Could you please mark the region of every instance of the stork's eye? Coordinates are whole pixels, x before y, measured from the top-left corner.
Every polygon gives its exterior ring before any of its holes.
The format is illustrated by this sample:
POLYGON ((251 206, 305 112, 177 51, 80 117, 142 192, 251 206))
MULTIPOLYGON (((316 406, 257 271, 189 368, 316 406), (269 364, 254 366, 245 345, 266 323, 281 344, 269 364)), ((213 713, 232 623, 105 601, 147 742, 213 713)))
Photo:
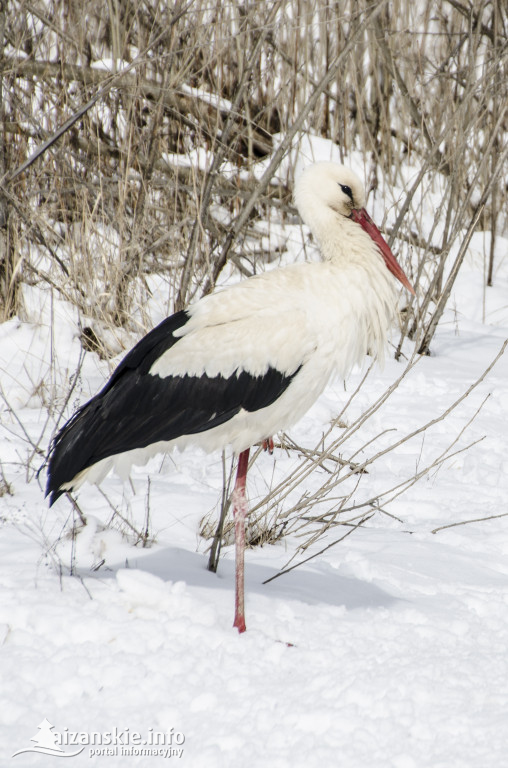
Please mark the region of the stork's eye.
POLYGON ((353 201, 353 194, 351 189, 348 185, 340 184, 339 185, 344 194, 346 194, 351 200, 352 203, 353 201))

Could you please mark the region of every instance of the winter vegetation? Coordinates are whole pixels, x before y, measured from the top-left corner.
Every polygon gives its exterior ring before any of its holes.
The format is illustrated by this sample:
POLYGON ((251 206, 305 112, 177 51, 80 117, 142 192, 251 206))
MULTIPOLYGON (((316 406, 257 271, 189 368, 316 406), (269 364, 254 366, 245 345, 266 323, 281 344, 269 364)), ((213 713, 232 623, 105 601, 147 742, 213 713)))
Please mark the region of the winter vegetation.
POLYGON ((184 1, 11 0, 0 4, 0 552, 1 731, 6 763, 17 750, 36 748, 11 760, 20 765, 51 765, 48 748, 77 749, 60 738, 65 728, 83 736, 75 765, 139 766, 170 757, 190 766, 320 765, 455 768, 502 764, 506 756, 508 555, 507 478, 508 340, 508 14, 503 0, 344 0, 184 1), (233 568, 230 500, 235 457, 190 450, 151 460, 125 481, 113 475, 46 509, 44 460, 53 433, 101 386, 128 349, 164 317, 218 288, 285 264, 317 258, 317 250, 292 203, 292 184, 306 163, 331 159, 351 166, 365 182, 369 209, 416 289, 416 297, 400 292, 399 318, 382 368, 369 357, 347 382, 333 381, 313 409, 289 434, 276 435, 273 457, 255 447, 250 467, 247 593, 253 623, 242 639, 231 629, 233 568), (113 732, 124 731, 123 741, 89 743, 83 734, 113 732), (121 752, 138 746, 124 734, 126 728, 143 734, 146 752, 121 752), (165 733, 164 748, 184 751, 156 754, 151 731, 165 733))

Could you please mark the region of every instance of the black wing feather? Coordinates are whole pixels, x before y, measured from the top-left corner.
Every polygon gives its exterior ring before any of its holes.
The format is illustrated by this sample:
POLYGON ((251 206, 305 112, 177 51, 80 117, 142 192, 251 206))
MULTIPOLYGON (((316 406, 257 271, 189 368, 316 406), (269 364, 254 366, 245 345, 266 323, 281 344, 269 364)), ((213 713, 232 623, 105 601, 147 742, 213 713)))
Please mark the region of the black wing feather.
POLYGON ((149 374, 151 366, 165 351, 178 342, 173 333, 184 325, 190 316, 185 312, 179 312, 165 320, 142 339, 125 357, 102 390, 78 410, 54 438, 50 451, 46 495, 51 494, 50 505, 64 492, 60 490, 62 484, 70 482, 80 472, 101 460, 130 450, 143 448, 160 441, 169 441, 184 435, 196 434, 225 423, 242 409, 252 412, 272 404, 286 389, 297 371, 288 376, 271 367, 263 376, 254 376, 245 371, 237 371, 231 377, 215 376, 178 376, 162 377, 149 374))

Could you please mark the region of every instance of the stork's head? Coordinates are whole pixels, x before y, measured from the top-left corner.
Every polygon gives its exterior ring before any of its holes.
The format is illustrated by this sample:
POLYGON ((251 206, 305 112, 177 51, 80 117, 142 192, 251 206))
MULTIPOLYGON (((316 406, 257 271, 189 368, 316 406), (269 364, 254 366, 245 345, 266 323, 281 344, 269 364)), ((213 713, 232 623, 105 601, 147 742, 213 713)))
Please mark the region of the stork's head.
POLYGON ((414 290, 405 274, 399 265, 385 240, 365 209, 365 194, 363 186, 357 175, 350 168, 331 162, 318 162, 307 167, 295 183, 294 196, 295 203, 303 220, 319 238, 318 229, 323 234, 323 230, 340 227, 340 217, 351 220, 364 230, 373 240, 382 256, 388 269, 413 295, 414 290))

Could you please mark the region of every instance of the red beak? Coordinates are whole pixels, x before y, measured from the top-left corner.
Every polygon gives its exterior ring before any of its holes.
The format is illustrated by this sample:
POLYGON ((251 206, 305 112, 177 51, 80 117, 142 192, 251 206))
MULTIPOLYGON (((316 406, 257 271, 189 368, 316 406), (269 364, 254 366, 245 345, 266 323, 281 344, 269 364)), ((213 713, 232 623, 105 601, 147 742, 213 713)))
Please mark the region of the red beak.
POLYGON ((352 219, 362 227, 369 235, 378 247, 384 259, 386 266, 395 277, 415 296, 415 292, 407 277, 395 258, 391 250, 378 229, 365 209, 353 209, 352 214, 352 219))

